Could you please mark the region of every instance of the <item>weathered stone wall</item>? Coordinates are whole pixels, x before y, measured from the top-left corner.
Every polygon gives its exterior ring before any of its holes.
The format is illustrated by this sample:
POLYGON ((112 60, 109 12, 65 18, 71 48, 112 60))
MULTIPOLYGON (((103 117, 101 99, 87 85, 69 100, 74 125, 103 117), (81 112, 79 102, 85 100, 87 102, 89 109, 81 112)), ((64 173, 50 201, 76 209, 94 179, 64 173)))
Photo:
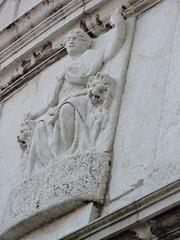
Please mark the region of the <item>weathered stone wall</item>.
MULTIPOLYGON (((177 204, 179 189, 177 182, 179 178, 180 164, 179 160, 180 154, 179 115, 180 89, 179 78, 180 74, 179 59, 180 18, 180 0, 164 0, 136 17, 137 21, 129 17, 133 12, 130 4, 134 4, 133 1, 122 1, 121 5, 127 6, 129 10, 124 10, 127 15, 131 29, 128 38, 132 38, 127 48, 118 54, 103 71, 111 73, 112 77, 120 79, 122 102, 120 107, 118 124, 116 130, 110 173, 106 190, 104 207, 85 202, 75 210, 70 207, 73 211, 64 216, 47 225, 40 228, 21 238, 21 240, 32 240, 59 239, 73 231, 83 227, 93 220, 98 217, 107 217, 118 209, 125 209, 132 205, 132 212, 128 214, 129 219, 124 223, 122 218, 123 225, 118 228, 127 228, 128 224, 133 224, 137 221, 144 221, 150 218, 155 224, 152 228, 149 238, 156 239, 155 233, 161 240, 165 236, 169 237, 168 233, 163 233, 158 229, 165 227, 157 225, 161 218, 151 218, 155 215, 177 204), (173 183, 176 182, 172 194, 172 199, 166 198, 172 188, 165 188, 173 183), (155 198, 147 197, 163 188, 164 190, 155 198), (142 209, 146 208, 146 204, 151 208, 141 213, 142 209), (161 194, 166 203, 160 202, 161 194), (137 215, 131 217, 135 210, 137 215), (125 69, 122 74, 120 67, 125 69), (144 202, 139 200, 145 198, 144 202)), ((57 78, 65 67, 70 63, 65 51, 60 57, 51 57, 61 51, 64 35, 68 30, 80 25, 80 20, 85 19, 89 28, 96 27, 91 33, 99 35, 96 41, 95 50, 111 41, 111 32, 105 33, 105 25, 109 20, 109 13, 112 8, 119 7, 119 1, 114 0, 111 4, 107 1, 94 7, 86 14, 79 20, 75 12, 84 10, 84 6, 73 12, 74 20, 70 20, 72 24, 66 25, 67 17, 63 19, 65 26, 59 25, 60 31, 56 30, 51 32, 39 39, 32 40, 33 45, 28 45, 16 52, 8 52, 10 57, 2 61, 2 69, 0 75, 0 86, 3 91, 12 86, 20 77, 24 81, 5 96, 1 92, 0 129, 0 219, 4 216, 7 202, 10 192, 24 181, 26 164, 21 150, 18 145, 17 138, 25 115, 33 110, 35 112, 48 105, 54 91, 57 78), (100 23, 102 18, 104 26, 100 23), (98 12, 100 20, 97 16, 98 12)), ((0 11, 2 18, 0 28, 3 28, 43 1, 13 1, 0 2, 0 11), (11 5, 13 11, 9 11, 11 5)), ((137 235, 137 227, 132 230, 119 235, 122 239, 145 239, 142 234, 137 235)), ((97 240, 109 233, 98 234, 97 240)), ((126 209, 121 213, 126 217, 126 209)), ((95 239, 92 234, 88 239, 95 239)), ((138 15, 142 10, 137 9, 138 15)), ((118 236, 111 239, 119 239, 118 236)))

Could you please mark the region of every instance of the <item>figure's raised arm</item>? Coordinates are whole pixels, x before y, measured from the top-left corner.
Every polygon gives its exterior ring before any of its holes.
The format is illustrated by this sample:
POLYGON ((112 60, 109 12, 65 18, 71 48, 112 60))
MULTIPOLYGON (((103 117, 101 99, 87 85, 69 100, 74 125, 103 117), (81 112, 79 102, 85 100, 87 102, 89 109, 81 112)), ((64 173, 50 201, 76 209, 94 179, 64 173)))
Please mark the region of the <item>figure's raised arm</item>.
POLYGON ((111 31, 112 33, 111 41, 109 45, 106 47, 104 55, 104 63, 105 63, 114 57, 117 52, 121 47, 125 39, 126 31, 126 24, 125 20, 122 15, 120 11, 120 9, 117 9, 113 10, 111 15, 110 22, 110 23, 113 28, 111 31))

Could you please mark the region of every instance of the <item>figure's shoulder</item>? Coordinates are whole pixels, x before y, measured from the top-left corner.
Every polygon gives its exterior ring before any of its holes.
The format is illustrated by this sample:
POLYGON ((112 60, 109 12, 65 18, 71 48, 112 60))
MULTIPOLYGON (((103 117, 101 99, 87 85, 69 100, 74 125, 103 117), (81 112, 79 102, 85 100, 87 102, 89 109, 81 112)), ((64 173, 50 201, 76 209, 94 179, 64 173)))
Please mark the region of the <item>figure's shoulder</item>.
POLYGON ((85 54, 86 56, 89 55, 87 56, 97 57, 98 55, 102 55, 104 53, 104 49, 103 48, 99 49, 92 49, 94 48, 86 50, 85 54))

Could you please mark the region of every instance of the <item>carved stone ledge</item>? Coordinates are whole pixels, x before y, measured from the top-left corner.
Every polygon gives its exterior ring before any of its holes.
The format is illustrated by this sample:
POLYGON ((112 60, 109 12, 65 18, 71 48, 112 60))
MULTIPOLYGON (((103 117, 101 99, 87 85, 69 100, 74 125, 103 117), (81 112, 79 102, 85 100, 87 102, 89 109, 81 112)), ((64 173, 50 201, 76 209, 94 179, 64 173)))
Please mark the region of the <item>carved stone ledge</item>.
POLYGON ((151 228, 152 233, 161 240, 170 240, 175 239, 178 237, 180 237, 180 206, 175 208, 174 208, 167 212, 162 214, 159 216, 151 220, 152 227, 151 228))
POLYGON ((4 214, 1 225, 0 236, 0 240, 14 240, 19 238, 31 231, 75 209, 84 204, 84 202, 94 202, 98 204, 103 204, 106 185, 108 179, 109 165, 111 154, 109 153, 98 153, 90 154, 86 154, 74 156, 55 163, 38 174, 35 175, 16 188, 10 193, 6 208, 4 210, 4 214))

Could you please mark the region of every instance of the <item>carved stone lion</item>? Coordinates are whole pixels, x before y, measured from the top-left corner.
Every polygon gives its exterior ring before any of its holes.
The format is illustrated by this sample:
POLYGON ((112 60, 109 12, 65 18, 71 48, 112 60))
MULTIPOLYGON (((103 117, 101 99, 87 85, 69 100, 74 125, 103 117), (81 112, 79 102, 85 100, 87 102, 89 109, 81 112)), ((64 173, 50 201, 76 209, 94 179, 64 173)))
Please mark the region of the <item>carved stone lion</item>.
POLYGON ((88 81, 87 86, 89 89, 88 94, 89 92, 89 97, 93 105, 97 106, 98 105, 103 104, 104 107, 107 108, 110 106, 113 98, 113 94, 115 90, 115 80, 107 74, 106 74, 99 72, 94 76, 90 77, 88 81))

